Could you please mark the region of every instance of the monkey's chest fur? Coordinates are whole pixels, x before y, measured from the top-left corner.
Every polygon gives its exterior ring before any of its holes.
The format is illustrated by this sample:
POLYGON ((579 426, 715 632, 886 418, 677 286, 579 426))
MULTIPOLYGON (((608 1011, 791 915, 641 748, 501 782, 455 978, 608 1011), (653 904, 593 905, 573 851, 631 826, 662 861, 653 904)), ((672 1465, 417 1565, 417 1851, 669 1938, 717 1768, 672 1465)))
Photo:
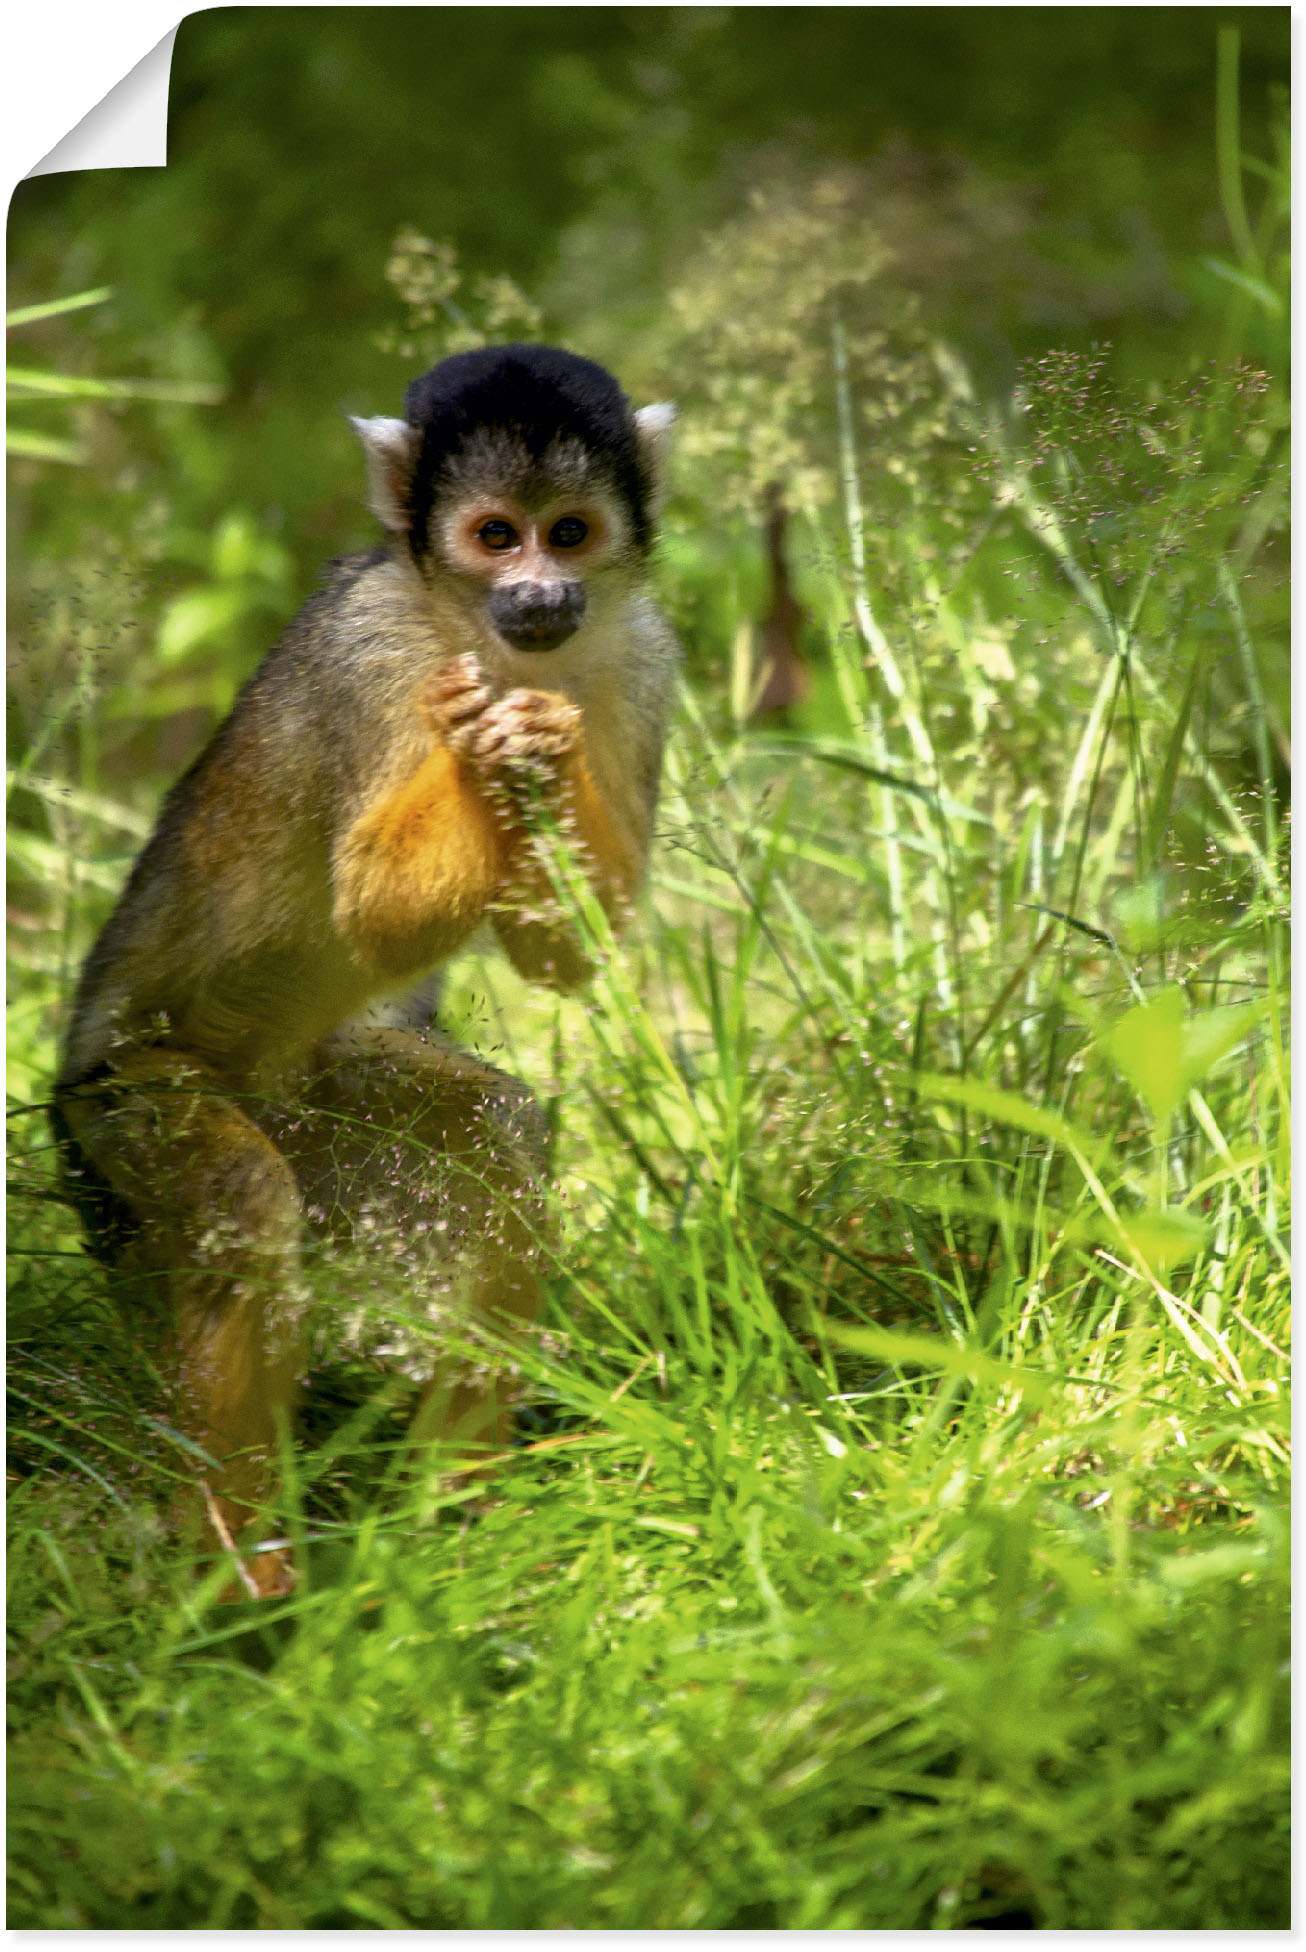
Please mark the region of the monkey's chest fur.
MULTIPOLYGON (((393 561, 383 555, 338 563, 327 589, 309 602, 242 693, 227 721, 167 798, 156 829, 82 973, 61 1079, 70 1084, 139 1043, 173 1042, 228 1080, 265 1081, 292 1066, 314 1043, 377 997, 403 990, 463 945, 502 893, 521 836, 452 752, 442 750, 414 706, 423 684, 448 656, 447 637, 427 616, 393 561)), ((635 733, 641 700, 629 680, 629 645, 610 658, 597 629, 574 652, 513 662, 581 705, 588 747, 623 752, 623 768, 600 765, 604 798, 632 830, 632 849, 645 841, 648 772, 657 762, 635 733)))

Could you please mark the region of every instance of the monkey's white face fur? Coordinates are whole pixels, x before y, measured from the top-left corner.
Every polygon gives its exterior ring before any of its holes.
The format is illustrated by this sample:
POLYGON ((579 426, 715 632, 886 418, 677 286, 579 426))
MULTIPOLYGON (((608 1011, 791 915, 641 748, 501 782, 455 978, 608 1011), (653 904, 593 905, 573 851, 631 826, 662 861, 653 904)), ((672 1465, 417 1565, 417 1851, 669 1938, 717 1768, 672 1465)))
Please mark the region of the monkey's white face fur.
MULTIPOLYGON (((486 428, 475 430, 443 468, 424 524, 425 548, 408 554, 442 615, 459 614, 469 641, 500 666, 559 652, 583 653, 643 580, 644 569, 631 506, 616 486, 606 458, 575 438, 557 438, 535 456, 507 430, 486 428)), ((414 479, 423 434, 403 421, 379 417, 352 421, 367 453, 372 508, 394 541, 408 543, 412 532, 414 479)), ((660 402, 633 415, 643 478, 658 487, 675 408, 660 402)))

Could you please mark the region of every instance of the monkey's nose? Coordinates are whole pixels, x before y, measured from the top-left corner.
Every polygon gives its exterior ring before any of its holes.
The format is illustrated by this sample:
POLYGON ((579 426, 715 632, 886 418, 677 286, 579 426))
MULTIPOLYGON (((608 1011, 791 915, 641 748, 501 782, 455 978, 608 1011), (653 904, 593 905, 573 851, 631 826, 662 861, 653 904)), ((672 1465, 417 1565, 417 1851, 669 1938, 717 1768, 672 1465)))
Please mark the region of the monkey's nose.
POLYGON ((578 627, 585 612, 586 598, 583 586, 578 583, 548 583, 522 582, 502 585, 492 593, 489 606, 492 619, 500 634, 515 648, 526 651, 552 650, 565 641, 578 627))

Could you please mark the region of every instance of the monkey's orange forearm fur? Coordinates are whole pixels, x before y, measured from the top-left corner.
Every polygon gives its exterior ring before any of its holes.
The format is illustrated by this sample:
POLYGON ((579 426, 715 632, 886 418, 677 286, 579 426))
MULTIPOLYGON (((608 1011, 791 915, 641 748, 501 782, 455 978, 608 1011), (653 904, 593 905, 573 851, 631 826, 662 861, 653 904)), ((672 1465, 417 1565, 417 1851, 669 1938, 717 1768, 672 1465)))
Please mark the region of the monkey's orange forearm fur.
MULTIPOLYGON (((351 827, 336 851, 333 916, 336 927, 369 966, 402 977, 416 966, 452 952, 490 909, 505 946, 522 972, 570 985, 586 972, 573 933, 560 919, 550 879, 531 851, 527 825, 508 789, 478 775, 474 766, 444 746, 436 746, 408 779, 375 802, 351 827)), ((648 832, 632 832, 606 804, 584 750, 583 736, 563 759, 549 798, 609 917, 618 922, 639 888, 648 832)))
POLYGON ((336 854, 333 917, 336 926, 369 966, 399 978, 450 953, 476 927, 502 881, 507 858, 505 825, 478 790, 464 761, 446 748, 436 747, 405 783, 367 809, 346 834, 336 854))

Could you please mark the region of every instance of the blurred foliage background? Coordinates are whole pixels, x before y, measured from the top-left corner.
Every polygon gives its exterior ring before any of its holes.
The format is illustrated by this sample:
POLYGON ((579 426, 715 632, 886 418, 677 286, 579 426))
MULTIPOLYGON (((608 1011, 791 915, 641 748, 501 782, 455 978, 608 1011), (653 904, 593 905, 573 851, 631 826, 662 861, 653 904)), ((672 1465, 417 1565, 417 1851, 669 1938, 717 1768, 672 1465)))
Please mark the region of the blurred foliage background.
MULTIPOLYGON (((39 561, 67 562, 101 535, 158 570, 137 614, 144 657, 156 603, 201 579, 225 590, 203 657, 245 669, 325 554, 369 539, 346 412, 394 410, 404 373, 378 342, 397 312, 383 272, 402 227, 453 242, 466 278, 508 276, 543 310, 542 328, 613 362, 635 394, 683 381, 666 302, 711 230, 736 216, 757 184, 803 184, 833 170, 856 173, 856 200, 895 255, 895 275, 996 396, 1011 386, 1018 360, 1047 344, 1112 343, 1116 363, 1136 377, 1173 372, 1182 349, 1209 345, 1211 313, 1227 314, 1232 286, 1211 261, 1232 255, 1215 156, 1216 29, 1239 27, 1243 149, 1270 158, 1288 72, 1288 10, 1276 8, 655 8, 517 9, 216 8, 183 21, 173 59, 168 169, 42 176, 17 187, 9 224, 11 304, 21 306, 108 284, 113 296, 92 312, 52 318, 23 332, 29 362, 91 377, 128 373, 221 387, 220 406, 81 402, 75 411, 92 465, 83 471, 19 466, 14 511, 18 593, 39 561)), ((150 691, 162 719, 189 699, 217 708, 181 653, 202 643, 173 628, 171 684, 150 691)), ((1235 349, 1259 360, 1286 323, 1251 305, 1235 349)), ((58 402, 27 409, 30 423, 67 423, 58 402)))
MULTIPOLYGON (((554 337, 611 363, 635 398, 675 396, 684 407, 677 488, 666 530, 667 595, 705 699, 744 712, 752 651, 738 639, 740 609, 759 624, 769 599, 761 520, 773 480, 801 520, 789 546, 805 607, 792 613, 816 672, 806 725, 831 730, 827 579, 803 582, 838 494, 832 306, 852 354, 875 597, 906 615, 922 563, 961 560, 989 619, 1011 611, 1010 534, 993 479, 1010 458, 1021 368, 1052 344, 1155 416, 1158 396, 1213 359, 1246 361, 1270 377, 1238 495, 1253 509, 1237 537, 1267 722, 1254 729, 1210 677, 1206 717, 1252 778, 1283 767, 1288 683, 1281 497, 1263 491, 1287 444, 1287 9, 220 8, 186 18, 174 46, 168 168, 41 176, 17 187, 8 227, 14 358, 10 551, 16 653, 11 717, 17 925, 49 925, 60 816, 34 778, 63 770, 89 806, 108 793, 118 821, 145 817, 333 554, 372 542, 348 412, 394 411, 416 367, 477 335, 554 337)), ((1066 675, 1037 627, 1019 647, 1022 684, 1041 693, 1014 745, 1032 756, 1066 675)), ((100 911, 140 835, 129 832, 101 864, 100 911)))

